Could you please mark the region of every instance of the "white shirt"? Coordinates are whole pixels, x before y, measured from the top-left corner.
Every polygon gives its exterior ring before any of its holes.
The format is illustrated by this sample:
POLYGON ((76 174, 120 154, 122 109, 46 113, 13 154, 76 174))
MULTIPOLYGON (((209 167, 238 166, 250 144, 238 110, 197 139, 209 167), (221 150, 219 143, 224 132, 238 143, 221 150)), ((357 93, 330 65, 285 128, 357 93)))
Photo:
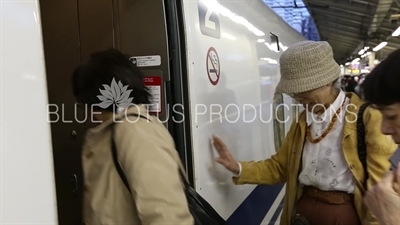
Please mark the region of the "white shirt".
POLYGON ((307 125, 311 125, 310 130, 312 138, 315 139, 321 136, 323 132, 327 129, 334 115, 345 99, 347 99, 340 113, 339 114, 336 122, 332 129, 324 139, 317 143, 312 143, 306 140, 303 151, 302 171, 301 172, 299 178, 300 183, 309 186, 313 186, 326 191, 344 191, 350 193, 354 193, 355 181, 348 165, 344 157, 342 149, 342 132, 345 122, 346 105, 349 103, 349 99, 345 95, 345 94, 342 90, 332 105, 320 116, 307 111, 307 125))
MULTIPOLYGON (((334 126, 327 136, 318 143, 312 143, 306 140, 303 152, 302 170, 299 177, 300 184, 311 186, 327 191, 344 191, 350 193, 354 193, 355 181, 348 165, 344 157, 342 149, 342 132, 345 122, 345 117, 346 107, 349 103, 350 100, 346 97, 344 92, 340 91, 339 95, 332 105, 320 116, 307 111, 307 125, 311 124, 310 131, 313 139, 320 137, 330 124, 332 118, 345 99, 346 101, 338 117, 334 126)), ((239 173, 233 175, 236 177, 240 176, 242 169, 241 165, 239 162, 239 173)))

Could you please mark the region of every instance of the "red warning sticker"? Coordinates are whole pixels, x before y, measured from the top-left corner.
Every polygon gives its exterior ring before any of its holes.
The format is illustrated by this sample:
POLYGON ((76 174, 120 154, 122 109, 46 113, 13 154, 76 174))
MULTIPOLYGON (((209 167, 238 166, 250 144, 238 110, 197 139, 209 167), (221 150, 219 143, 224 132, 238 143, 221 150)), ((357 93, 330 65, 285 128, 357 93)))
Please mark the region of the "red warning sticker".
POLYGON ((162 81, 161 77, 157 76, 148 76, 150 77, 145 77, 143 80, 145 85, 148 89, 150 94, 151 95, 150 100, 149 112, 156 113, 161 113, 162 109, 162 85, 162 81))

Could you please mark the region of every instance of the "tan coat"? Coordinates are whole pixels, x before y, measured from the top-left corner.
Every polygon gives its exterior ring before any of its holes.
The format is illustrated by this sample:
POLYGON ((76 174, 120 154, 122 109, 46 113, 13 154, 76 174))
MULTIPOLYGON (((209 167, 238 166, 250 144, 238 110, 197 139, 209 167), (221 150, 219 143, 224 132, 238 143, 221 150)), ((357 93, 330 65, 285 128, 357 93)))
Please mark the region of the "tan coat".
MULTIPOLYGON (((233 178, 234 184, 260 184, 271 185, 286 182, 286 188, 285 203, 281 219, 281 225, 289 225, 291 222, 291 218, 295 210, 296 203, 302 193, 302 187, 298 181, 298 177, 301 167, 301 160, 306 128, 306 113, 301 113, 298 123, 294 122, 291 127, 279 151, 269 159, 257 162, 242 162, 242 172, 240 178, 233 178)), ((389 169, 390 165, 388 160, 397 147, 391 137, 383 135, 380 130, 381 126, 381 115, 379 111, 368 107, 364 113, 364 122, 366 131, 367 153, 367 162, 369 177, 367 184, 369 188, 378 182, 389 169)), ((365 178, 364 170, 358 156, 357 147, 357 137, 356 122, 347 122, 343 129, 342 144, 342 148, 346 161, 354 176, 357 186, 355 189, 355 204, 358 214, 361 219, 363 225, 371 225, 379 224, 376 219, 365 206, 362 197, 364 189, 361 185, 365 178)), ((350 103, 356 105, 357 108, 349 106, 346 113, 346 121, 356 121, 357 113, 359 108, 363 103, 360 98, 348 92, 347 97, 351 98, 350 103)))
POLYGON ((83 212, 84 224, 97 225, 170 225, 193 225, 194 221, 189 211, 182 181, 177 170, 182 166, 172 138, 166 128, 154 117, 149 117, 145 108, 141 106, 140 110, 136 107, 129 108, 127 113, 139 113, 150 118, 152 122, 134 117, 128 117, 131 122, 117 123, 115 129, 115 140, 120 163, 129 182, 133 195, 131 195, 122 182, 113 163, 111 147, 111 129, 112 119, 88 131, 86 138, 82 157, 83 161, 84 181, 84 207, 83 212))

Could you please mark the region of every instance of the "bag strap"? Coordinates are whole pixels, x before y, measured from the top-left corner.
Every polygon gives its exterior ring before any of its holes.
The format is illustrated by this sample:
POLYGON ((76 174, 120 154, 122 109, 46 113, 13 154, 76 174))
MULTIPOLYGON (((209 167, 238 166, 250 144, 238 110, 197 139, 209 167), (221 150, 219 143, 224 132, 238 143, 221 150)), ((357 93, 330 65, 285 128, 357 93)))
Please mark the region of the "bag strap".
POLYGON ((364 184, 365 189, 367 188, 366 185, 366 180, 368 179, 369 175, 367 169, 367 152, 366 148, 367 148, 366 144, 365 135, 365 127, 363 119, 364 112, 367 107, 369 106, 369 103, 364 103, 360 108, 358 112, 357 123, 357 137, 358 153, 360 161, 364 169, 365 179, 363 186, 364 184))
MULTIPOLYGON (((112 131, 112 153, 113 161, 118 173, 124 184, 130 193, 132 194, 131 191, 128 181, 122 169, 118 160, 116 144, 115 145, 114 134, 114 125, 116 124, 113 124, 112 131)), ((151 122, 151 120, 144 116, 137 114, 134 113, 126 115, 129 116, 134 116, 142 118, 147 120, 151 122)))
MULTIPOLYGON (((112 153, 113 161, 118 173, 124 184, 130 193, 132 193, 131 192, 128 180, 127 180, 126 176, 123 171, 118 160, 116 144, 115 145, 114 134, 114 129, 113 127, 112 134, 112 153)), ((182 166, 180 165, 179 171, 181 178, 183 181, 186 189, 190 188, 190 184, 183 172, 184 170, 182 166)), ((130 114, 127 116, 133 116, 140 117, 149 121, 151 121, 151 120, 144 116, 137 114, 130 114)))
MULTIPOLYGON (((182 164, 179 164, 179 172, 180 176, 183 181, 185 189, 185 192, 187 200, 190 200, 187 198, 190 198, 192 202, 195 201, 202 209, 206 211, 206 213, 211 214, 211 217, 215 219, 218 218, 218 220, 223 221, 225 225, 225 221, 213 208, 210 204, 206 201, 193 189, 192 189, 190 184, 185 175, 185 171, 182 164)), ((117 150, 116 145, 114 139, 114 125, 112 128, 112 155, 114 164, 117 170, 119 175, 128 191, 132 194, 128 181, 125 175, 117 158, 117 150)), ((148 120, 151 122, 148 118, 137 114, 131 114, 127 116, 137 116, 148 120)), ((194 214, 191 211, 192 215, 194 214)), ((190 206, 190 201, 189 204, 190 206)))

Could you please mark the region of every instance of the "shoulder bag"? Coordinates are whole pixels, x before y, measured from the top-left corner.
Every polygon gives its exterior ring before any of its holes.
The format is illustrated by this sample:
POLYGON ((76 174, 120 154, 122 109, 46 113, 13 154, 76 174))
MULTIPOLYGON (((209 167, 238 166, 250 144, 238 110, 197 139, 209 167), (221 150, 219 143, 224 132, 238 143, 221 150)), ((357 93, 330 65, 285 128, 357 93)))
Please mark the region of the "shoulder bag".
MULTIPOLYGON (((179 168, 179 173, 184 183, 185 187, 185 192, 187 199, 190 212, 194 219, 196 225, 227 225, 226 221, 216 212, 214 208, 193 189, 190 184, 187 180, 185 176, 183 171, 179 168)), ((132 195, 128 181, 117 159, 117 150, 114 139, 114 128, 113 126, 112 137, 112 154, 114 163, 117 170, 125 186, 129 191, 132 195)), ((149 120, 148 118, 141 115, 135 114, 130 114, 127 116, 134 116, 149 120)))

